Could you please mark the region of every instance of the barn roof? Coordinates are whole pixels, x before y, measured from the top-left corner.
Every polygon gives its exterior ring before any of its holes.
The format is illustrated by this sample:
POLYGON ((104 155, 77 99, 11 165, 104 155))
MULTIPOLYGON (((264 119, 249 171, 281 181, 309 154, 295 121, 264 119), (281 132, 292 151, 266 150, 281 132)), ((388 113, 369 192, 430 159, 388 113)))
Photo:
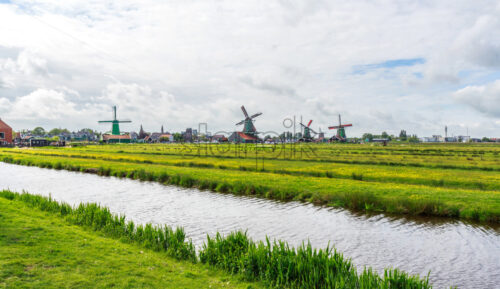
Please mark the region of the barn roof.
POLYGON ((128 135, 110 135, 107 134, 103 135, 103 140, 118 139, 130 139, 130 136, 128 135))
POLYGON ((242 132, 237 132, 240 137, 241 138, 245 140, 259 140, 258 138, 244 133, 242 132))

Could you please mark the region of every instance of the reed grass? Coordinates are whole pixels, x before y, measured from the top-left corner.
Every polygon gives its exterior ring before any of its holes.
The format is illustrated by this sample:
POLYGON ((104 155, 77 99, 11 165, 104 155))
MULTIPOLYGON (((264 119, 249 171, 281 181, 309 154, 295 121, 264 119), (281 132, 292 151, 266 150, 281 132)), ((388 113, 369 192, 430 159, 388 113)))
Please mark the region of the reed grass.
POLYGON ((367 267, 362 273, 358 274, 356 268, 349 259, 345 259, 342 254, 329 247, 325 249, 314 249, 309 242, 297 248, 290 247, 286 242, 269 240, 257 242, 252 241, 245 232, 237 231, 224 237, 218 233, 212 238, 207 235, 207 240, 197 255, 191 241, 187 241, 182 227, 175 230, 168 226, 161 227, 148 224, 136 226, 131 220, 127 222, 125 216, 111 213, 108 208, 93 203, 80 205, 73 207, 65 203, 61 203, 48 197, 26 193, 18 193, 5 190, 0 191, 0 197, 23 202, 32 207, 61 216, 71 223, 102 232, 110 237, 117 238, 125 242, 133 242, 152 250, 165 252, 169 255, 181 260, 188 260, 195 263, 200 262, 243 277, 249 281, 260 281, 272 287, 285 288, 416 288, 432 288, 429 282, 429 276, 424 277, 412 276, 396 269, 386 269, 382 277, 367 267))
POLYGON ((429 283, 429 276, 422 278, 418 276, 411 276, 397 269, 385 269, 382 277, 369 268, 358 274, 355 266, 339 252, 332 248, 320 249, 313 249, 310 243, 304 243, 296 249, 281 241, 271 241, 267 237, 265 242, 261 241, 257 242, 252 241, 245 232, 237 231, 224 237, 218 234, 213 238, 207 237, 207 241, 200 252, 200 261, 235 274, 242 274, 248 280, 255 280, 267 282, 273 287, 284 288, 433 288, 429 283))

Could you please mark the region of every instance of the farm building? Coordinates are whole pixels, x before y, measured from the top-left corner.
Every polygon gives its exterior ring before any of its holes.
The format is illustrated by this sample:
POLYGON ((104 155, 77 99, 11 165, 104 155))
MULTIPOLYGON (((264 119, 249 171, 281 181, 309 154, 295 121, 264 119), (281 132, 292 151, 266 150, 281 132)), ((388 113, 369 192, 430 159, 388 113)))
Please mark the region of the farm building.
POLYGON ((152 133, 152 134, 148 136, 143 140, 146 142, 154 143, 167 142, 172 142, 173 140, 173 135, 172 135, 168 133, 152 133))
POLYGON ((211 139, 212 142, 220 143, 224 142, 228 142, 228 138, 227 138, 223 135, 222 134, 218 134, 217 136, 217 134, 211 137, 211 139))
POLYGON ((41 147, 48 146, 50 145, 50 141, 46 139, 39 139, 31 138, 29 141, 29 146, 32 147, 41 147))
POLYGON ((13 136, 12 132, 12 128, 3 121, 0 118, 0 145, 8 145, 12 144, 12 136, 13 136))
POLYGON ((235 132, 229 137, 229 141, 235 143, 256 143, 260 142, 260 139, 252 135, 241 132, 235 132))
POLYGON ((117 135, 105 134, 103 135, 102 136, 102 140, 107 143, 129 143, 131 142, 131 138, 130 135, 125 134, 121 135, 117 135))

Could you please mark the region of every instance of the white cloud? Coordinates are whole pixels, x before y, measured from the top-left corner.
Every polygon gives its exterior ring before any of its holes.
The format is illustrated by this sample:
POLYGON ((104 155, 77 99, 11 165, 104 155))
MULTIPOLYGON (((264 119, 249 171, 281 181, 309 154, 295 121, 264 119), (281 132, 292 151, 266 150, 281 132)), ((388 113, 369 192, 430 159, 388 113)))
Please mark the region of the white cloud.
POLYGON ((454 97, 459 101, 469 106, 482 113, 496 117, 500 118, 500 80, 495 81, 495 82, 480 86, 468 86, 455 92, 454 97))
POLYGON ((64 93, 55 90, 37 89, 37 90, 27 95, 18 98, 10 104, 9 112, 7 116, 12 119, 46 120, 53 120, 73 117, 77 112, 75 109, 75 104, 67 101, 64 93))
POLYGON ((97 120, 110 117, 112 105, 119 105, 119 117, 132 119, 133 123, 124 128, 136 130, 141 123, 153 131, 163 124, 171 130, 180 130, 206 121, 213 130, 232 130, 241 117, 240 106, 244 103, 249 111, 265 113, 257 120, 257 128, 264 130, 281 130, 283 117, 296 115, 314 119, 314 125, 324 129, 335 122, 337 112, 354 125, 349 131, 350 135, 360 135, 365 132, 394 131, 405 129, 410 133, 430 135, 447 123, 457 123, 480 119, 477 134, 489 134, 497 128, 492 118, 498 115, 484 105, 477 107, 457 104, 454 92, 465 83, 473 86, 486 81, 477 78, 498 76, 500 43, 499 3, 493 0, 484 1, 481 5, 467 0, 445 1, 221 1, 171 1, 167 4, 155 1, 121 1, 117 4, 98 1, 18 1, 0 6, 0 95, 13 110, 27 109, 36 117, 11 115, 17 126, 34 127, 45 120, 46 125, 67 126, 71 129, 86 127, 108 129, 97 124, 97 120), (404 67, 378 69, 362 74, 352 74, 354 66, 381 63, 389 60, 424 58, 426 63, 404 67), (35 107, 46 102, 45 106, 36 111, 35 107))

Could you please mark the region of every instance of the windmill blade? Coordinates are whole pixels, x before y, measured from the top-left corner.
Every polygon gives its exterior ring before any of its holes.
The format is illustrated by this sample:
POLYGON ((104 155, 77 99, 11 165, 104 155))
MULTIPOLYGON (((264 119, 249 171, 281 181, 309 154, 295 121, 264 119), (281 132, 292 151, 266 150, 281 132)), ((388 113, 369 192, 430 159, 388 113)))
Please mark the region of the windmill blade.
POLYGON ((310 120, 307 126, 308 128, 310 126, 313 120, 310 120))
POLYGON ((249 118, 248 114, 244 106, 242 104, 241 109, 243 112, 245 116, 245 118, 249 118))
POLYGON ((341 127, 337 126, 330 126, 327 128, 332 129, 338 129, 341 127))
POLYGON ((241 121, 235 125, 240 125, 244 123, 246 121, 244 120, 241 121))
POLYGON ((258 116, 262 115, 262 113, 258 112, 260 113, 257 113, 251 116, 250 118, 253 119, 257 117, 258 116))
POLYGON ((319 134, 311 128, 308 129, 314 133, 315 134, 319 134))
POLYGON ((107 120, 103 121, 98 121, 98 123, 110 123, 114 121, 112 120, 107 120))
POLYGON ((122 123, 130 123, 133 121, 129 120, 120 120, 117 122, 122 123))
POLYGON ((352 126, 352 124, 343 124, 342 127, 348 127, 352 126))
POLYGON ((308 127, 301 123, 299 124, 305 128, 306 128, 308 127))

